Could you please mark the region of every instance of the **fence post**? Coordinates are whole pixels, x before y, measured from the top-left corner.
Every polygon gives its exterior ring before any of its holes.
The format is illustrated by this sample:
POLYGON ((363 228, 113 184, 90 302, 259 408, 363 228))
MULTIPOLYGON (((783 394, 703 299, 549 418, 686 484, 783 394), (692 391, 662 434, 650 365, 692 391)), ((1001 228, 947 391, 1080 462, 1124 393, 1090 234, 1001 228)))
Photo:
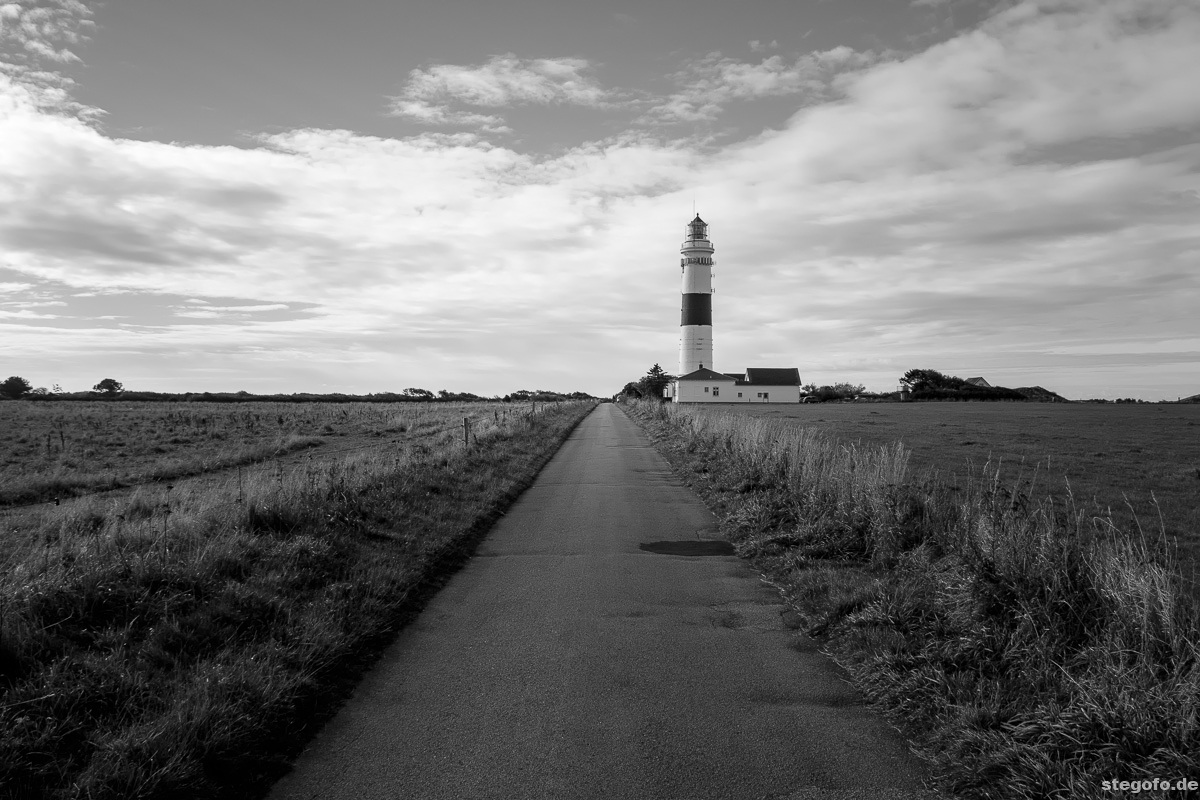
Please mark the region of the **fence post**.
POLYGON ((469 418, 464 416, 463 423, 464 447, 469 447, 469 418))

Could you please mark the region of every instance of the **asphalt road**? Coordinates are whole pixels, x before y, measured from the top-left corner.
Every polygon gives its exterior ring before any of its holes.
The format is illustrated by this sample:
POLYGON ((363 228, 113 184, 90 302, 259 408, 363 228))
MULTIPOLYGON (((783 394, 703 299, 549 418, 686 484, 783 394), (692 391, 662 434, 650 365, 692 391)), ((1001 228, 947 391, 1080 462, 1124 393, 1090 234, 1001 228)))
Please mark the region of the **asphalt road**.
POLYGON ((638 428, 615 405, 603 404, 580 425, 532 486, 489 534, 477 553, 401 636, 271 794, 272 800, 372 800, 376 798, 632 798, 775 798, 835 800, 927 797, 919 790, 925 772, 892 729, 861 705, 861 700, 809 638, 789 628, 779 597, 746 563, 731 555, 678 555, 673 552, 720 552, 722 545, 698 545, 699 540, 718 538, 714 517, 675 477, 638 428))

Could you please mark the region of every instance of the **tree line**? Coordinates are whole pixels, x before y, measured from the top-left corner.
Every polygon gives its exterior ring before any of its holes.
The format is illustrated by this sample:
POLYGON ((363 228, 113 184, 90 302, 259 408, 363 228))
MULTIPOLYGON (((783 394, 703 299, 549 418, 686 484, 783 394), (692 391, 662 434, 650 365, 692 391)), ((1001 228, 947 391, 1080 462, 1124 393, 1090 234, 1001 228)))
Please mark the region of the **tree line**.
POLYGON ((65 397, 83 394, 90 396, 97 394, 108 397, 118 396, 123 392, 124 388, 120 382, 112 378, 104 378, 92 387, 92 391, 85 393, 66 393, 56 383, 51 390, 44 387, 34 388, 27 380, 19 376, 11 376, 0 383, 0 398, 12 400, 26 398, 36 398, 65 397))
POLYGON ((978 386, 958 377, 945 375, 933 369, 910 369, 900 380, 901 386, 910 393, 913 400, 1027 400, 1027 395, 1018 390, 996 386, 978 386))
POLYGON ((176 393, 126 390, 121 382, 108 378, 101 380, 90 391, 65 392, 56 384, 52 389, 34 388, 22 377, 12 376, 0 383, 0 399, 34 401, 116 399, 130 401, 274 402, 453 402, 476 401, 511 402, 551 402, 581 399, 595 399, 590 394, 579 391, 567 393, 549 390, 520 390, 501 396, 497 395, 488 397, 469 392, 453 392, 443 389, 436 392, 421 388, 411 387, 398 392, 388 392, 359 395, 332 393, 253 394, 247 391, 227 392, 196 392, 176 393))

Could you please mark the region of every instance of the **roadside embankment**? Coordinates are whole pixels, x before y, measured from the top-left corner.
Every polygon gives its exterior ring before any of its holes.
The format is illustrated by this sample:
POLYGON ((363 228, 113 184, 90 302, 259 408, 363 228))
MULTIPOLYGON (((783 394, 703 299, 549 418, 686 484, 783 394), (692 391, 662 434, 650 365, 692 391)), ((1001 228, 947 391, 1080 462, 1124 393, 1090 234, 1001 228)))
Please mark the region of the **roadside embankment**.
POLYGON ((869 699, 883 709, 933 764, 945 789, 967 798, 1071 798, 1100 796, 1103 781, 1200 777, 1200 612, 1184 591, 1168 547, 1159 539, 1077 511, 1070 497, 1032 497, 1024 484, 1004 486, 987 467, 955 485, 910 475, 903 446, 863 448, 778 422, 644 402, 625 407, 650 433, 662 453, 717 513, 737 550, 768 574, 869 699))
POLYGON ((263 791, 371 660, 434 587, 467 558, 477 541, 529 483, 595 403, 546 404, 535 413, 495 416, 494 424, 476 431, 469 448, 462 440, 392 452, 370 451, 332 462, 259 477, 248 484, 204 491, 163 509, 125 500, 108 508, 95 502, 67 510, 52 524, 19 534, 23 545, 10 551, 0 573, 0 796, 30 798, 148 798, 239 797, 263 791))

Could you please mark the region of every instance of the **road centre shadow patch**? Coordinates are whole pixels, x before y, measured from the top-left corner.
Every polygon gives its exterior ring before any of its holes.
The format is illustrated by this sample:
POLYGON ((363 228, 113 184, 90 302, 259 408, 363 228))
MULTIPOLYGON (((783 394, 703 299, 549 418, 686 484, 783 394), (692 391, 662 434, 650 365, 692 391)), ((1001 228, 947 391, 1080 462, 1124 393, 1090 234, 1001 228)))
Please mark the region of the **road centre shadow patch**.
POLYGON ((638 544, 641 550, 655 554, 685 556, 714 556, 735 555, 734 547, 730 542, 721 540, 675 540, 638 544))

